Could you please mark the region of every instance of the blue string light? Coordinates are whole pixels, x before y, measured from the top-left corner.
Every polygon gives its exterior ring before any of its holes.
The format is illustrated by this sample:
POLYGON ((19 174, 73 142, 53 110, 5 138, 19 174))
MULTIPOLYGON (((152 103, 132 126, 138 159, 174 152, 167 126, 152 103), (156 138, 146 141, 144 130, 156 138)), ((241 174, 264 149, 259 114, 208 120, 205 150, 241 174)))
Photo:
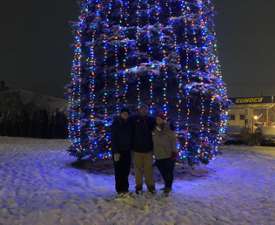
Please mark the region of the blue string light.
POLYGON ((217 44, 214 23, 214 8, 211 0, 166 0, 162 1, 122 0, 80 0, 80 15, 78 21, 73 24, 74 32, 74 50, 71 75, 71 82, 68 89, 69 99, 68 115, 69 121, 69 138, 72 144, 69 152, 79 157, 89 156, 93 159, 111 159, 111 139, 110 128, 113 118, 118 115, 122 106, 127 106, 132 110, 144 103, 148 104, 152 116, 159 109, 164 112, 165 116, 172 121, 175 120, 175 128, 177 135, 177 147, 179 151, 179 159, 186 160, 191 164, 200 162, 207 163, 215 156, 221 143, 227 120, 227 111, 229 104, 226 88, 222 78, 220 63, 217 55, 217 44))

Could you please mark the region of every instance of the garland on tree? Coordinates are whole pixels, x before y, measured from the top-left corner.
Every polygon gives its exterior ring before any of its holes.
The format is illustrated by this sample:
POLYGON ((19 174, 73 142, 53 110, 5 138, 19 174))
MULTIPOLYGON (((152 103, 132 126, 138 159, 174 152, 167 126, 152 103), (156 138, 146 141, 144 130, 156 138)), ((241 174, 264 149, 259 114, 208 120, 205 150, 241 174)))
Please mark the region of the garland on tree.
POLYGON ((118 115, 121 107, 126 105, 133 111, 142 103, 148 104, 151 115, 159 110, 163 111, 167 118, 174 124, 178 139, 179 159, 188 160, 189 164, 200 163, 208 163, 216 154, 226 127, 229 102, 226 88, 221 75, 220 65, 217 54, 216 34, 214 28, 214 8, 210 0, 81 0, 80 5, 81 12, 78 21, 73 23, 74 39, 74 56, 71 75, 71 81, 67 90, 69 103, 68 115, 69 121, 69 138, 72 144, 69 150, 71 154, 81 158, 89 155, 93 159, 111 159, 111 148, 110 127, 114 116, 118 115))

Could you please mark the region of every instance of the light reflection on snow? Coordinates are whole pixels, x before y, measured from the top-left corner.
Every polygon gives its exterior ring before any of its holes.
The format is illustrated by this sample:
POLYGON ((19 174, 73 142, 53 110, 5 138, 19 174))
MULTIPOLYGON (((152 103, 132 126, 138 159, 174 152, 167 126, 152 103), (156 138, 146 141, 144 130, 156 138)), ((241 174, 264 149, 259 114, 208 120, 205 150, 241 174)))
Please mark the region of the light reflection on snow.
MULTIPOLYGON (((155 197, 144 196, 137 199, 130 199, 125 202, 113 200, 114 196, 114 179, 112 175, 112 168, 103 167, 104 173, 97 171, 91 172, 71 167, 71 162, 76 159, 69 157, 65 150, 68 145, 65 141, 59 140, 55 141, 8 138, 0 138, 0 224, 43 224, 47 225, 56 224, 92 224, 117 224, 122 225, 127 224, 201 224, 265 224, 270 225, 275 219, 275 195, 274 191, 275 183, 275 148, 227 147, 223 154, 218 159, 207 166, 198 168, 194 171, 190 169, 183 171, 181 167, 177 168, 176 180, 172 197, 164 198, 159 194, 155 197)), ((131 179, 131 190, 134 186, 133 176, 131 179)), ((162 185, 158 184, 158 188, 162 185)))

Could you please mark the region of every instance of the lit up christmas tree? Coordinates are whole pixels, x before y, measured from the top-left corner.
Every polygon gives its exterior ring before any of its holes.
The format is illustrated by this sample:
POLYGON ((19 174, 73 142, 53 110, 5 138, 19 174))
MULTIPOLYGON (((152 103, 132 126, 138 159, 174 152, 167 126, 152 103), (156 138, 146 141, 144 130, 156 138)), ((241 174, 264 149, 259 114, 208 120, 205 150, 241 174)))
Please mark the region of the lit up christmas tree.
POLYGON ((152 114, 159 110, 163 111, 169 120, 173 122, 178 138, 179 159, 186 160, 191 164, 198 163, 208 163, 215 155, 221 142, 226 124, 228 101, 226 88, 222 79, 219 61, 217 55, 216 35, 214 28, 214 10, 211 0, 82 0, 80 3, 81 13, 77 22, 73 23, 74 33, 74 56, 71 77, 71 82, 68 86, 69 113, 69 137, 72 144, 69 150, 71 154, 80 158, 88 156, 94 159, 107 159, 111 158, 110 127, 114 116, 118 115, 121 106, 127 106, 134 112, 139 104, 147 103, 152 114))

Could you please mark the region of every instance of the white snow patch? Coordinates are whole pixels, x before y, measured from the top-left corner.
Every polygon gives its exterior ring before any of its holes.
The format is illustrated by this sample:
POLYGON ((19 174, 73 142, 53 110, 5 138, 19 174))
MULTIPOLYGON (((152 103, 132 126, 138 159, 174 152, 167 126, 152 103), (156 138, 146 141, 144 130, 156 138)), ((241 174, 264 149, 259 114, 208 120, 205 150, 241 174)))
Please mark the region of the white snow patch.
MULTIPOLYGON (((124 201, 114 199, 114 179, 112 175, 89 172, 73 168, 70 163, 75 160, 64 151, 68 146, 68 142, 61 140, 41 140, 1 137, 0 142, 0 224, 7 225, 50 225, 54 224, 77 225, 87 224, 98 225, 208 225, 221 225, 225 224, 240 225, 275 225, 275 194, 274 190, 275 184, 275 148, 225 147, 223 155, 206 167, 201 167, 197 169, 205 172, 200 176, 192 176, 188 173, 183 174, 177 173, 174 190, 170 197, 164 197, 158 193, 155 197, 147 194, 136 198, 130 198, 124 201)), ((131 178, 131 191, 134 187, 133 176, 131 178)))

